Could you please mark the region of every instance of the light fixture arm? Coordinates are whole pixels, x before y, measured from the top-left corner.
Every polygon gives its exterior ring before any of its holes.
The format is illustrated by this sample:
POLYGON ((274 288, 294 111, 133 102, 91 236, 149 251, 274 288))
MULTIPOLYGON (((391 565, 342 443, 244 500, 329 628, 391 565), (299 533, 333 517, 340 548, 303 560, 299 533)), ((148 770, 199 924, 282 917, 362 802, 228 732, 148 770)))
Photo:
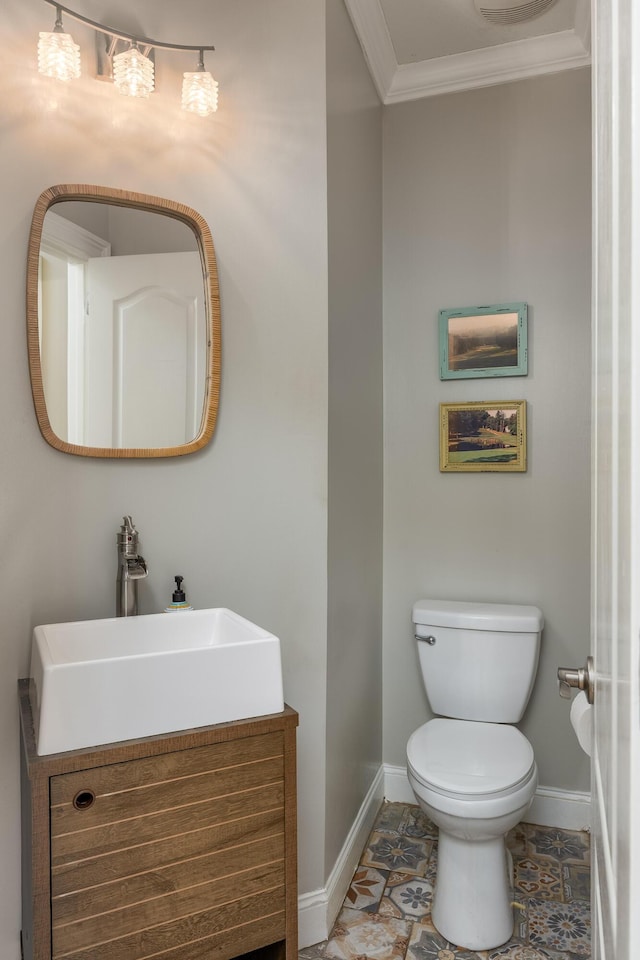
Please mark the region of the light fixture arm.
POLYGON ((202 60, 204 50, 211 51, 215 50, 215 46, 172 44, 133 34, 118 30, 90 19, 60 4, 55 0, 45 0, 43 1, 56 8, 56 15, 59 21, 61 12, 75 20, 86 25, 110 38, 117 40, 122 40, 138 44, 149 49, 155 48, 178 51, 199 51, 202 60))

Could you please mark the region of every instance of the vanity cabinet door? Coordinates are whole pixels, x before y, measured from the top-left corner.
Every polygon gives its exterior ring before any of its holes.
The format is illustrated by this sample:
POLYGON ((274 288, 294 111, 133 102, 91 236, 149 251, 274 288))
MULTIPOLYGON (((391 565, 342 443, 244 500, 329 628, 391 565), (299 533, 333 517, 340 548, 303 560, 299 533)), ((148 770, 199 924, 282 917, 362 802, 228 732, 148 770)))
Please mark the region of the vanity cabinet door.
POLYGON ((162 960, 222 960, 285 939, 284 735, 280 731, 50 777, 52 957, 68 960, 139 960, 152 956, 162 960))

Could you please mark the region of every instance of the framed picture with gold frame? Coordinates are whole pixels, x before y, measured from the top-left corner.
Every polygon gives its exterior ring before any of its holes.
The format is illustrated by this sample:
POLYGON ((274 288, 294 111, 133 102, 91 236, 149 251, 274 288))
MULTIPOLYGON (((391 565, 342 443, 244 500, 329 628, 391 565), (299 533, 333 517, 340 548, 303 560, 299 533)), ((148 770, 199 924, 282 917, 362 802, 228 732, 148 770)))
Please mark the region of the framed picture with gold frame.
POLYGON ((527 468, 526 453, 526 400, 511 401, 484 401, 440 404, 440 471, 445 472, 525 472, 527 468))

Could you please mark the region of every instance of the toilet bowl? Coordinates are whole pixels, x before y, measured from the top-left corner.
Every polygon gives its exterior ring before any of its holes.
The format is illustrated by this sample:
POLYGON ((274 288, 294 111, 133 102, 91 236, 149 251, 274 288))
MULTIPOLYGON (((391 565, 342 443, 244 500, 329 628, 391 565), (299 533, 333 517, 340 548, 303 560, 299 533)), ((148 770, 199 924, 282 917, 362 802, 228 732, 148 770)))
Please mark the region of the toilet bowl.
POLYGON ((532 691, 537 667, 543 618, 537 607, 515 605, 424 600, 414 604, 413 615, 422 677, 432 710, 440 715, 417 728, 407 743, 407 766, 409 782, 422 809, 439 828, 438 860, 432 914, 433 926, 455 946, 477 951, 494 949, 510 939, 513 928, 512 903, 512 868, 505 844, 505 834, 525 816, 537 788, 537 769, 532 746, 515 725, 521 718, 532 691))
POLYGON ((508 725, 434 718, 412 734, 407 746, 408 778, 420 806, 439 829, 438 870, 431 918, 437 930, 449 941, 471 950, 491 949, 507 941, 512 935, 512 871, 504 843, 505 834, 520 821, 530 806, 537 784, 537 770, 531 745, 516 728, 508 725))

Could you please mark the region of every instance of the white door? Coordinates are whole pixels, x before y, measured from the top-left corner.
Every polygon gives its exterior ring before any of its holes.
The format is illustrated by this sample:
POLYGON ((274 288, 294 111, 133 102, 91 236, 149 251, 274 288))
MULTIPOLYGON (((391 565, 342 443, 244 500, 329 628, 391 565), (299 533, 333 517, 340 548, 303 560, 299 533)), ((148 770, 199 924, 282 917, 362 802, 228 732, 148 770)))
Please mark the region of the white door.
POLYGON ((640 0, 592 0, 594 39, 594 341, 592 615, 592 649, 595 661, 595 732, 592 759, 592 801, 594 809, 593 957, 597 960, 640 960, 640 733, 639 706, 640 549, 640 0))
POLYGON ((92 258, 87 265, 87 314, 85 328, 85 368, 84 443, 90 446, 139 447, 165 447, 184 444, 198 435, 203 410, 206 354, 206 321, 201 261, 198 252, 92 258))

